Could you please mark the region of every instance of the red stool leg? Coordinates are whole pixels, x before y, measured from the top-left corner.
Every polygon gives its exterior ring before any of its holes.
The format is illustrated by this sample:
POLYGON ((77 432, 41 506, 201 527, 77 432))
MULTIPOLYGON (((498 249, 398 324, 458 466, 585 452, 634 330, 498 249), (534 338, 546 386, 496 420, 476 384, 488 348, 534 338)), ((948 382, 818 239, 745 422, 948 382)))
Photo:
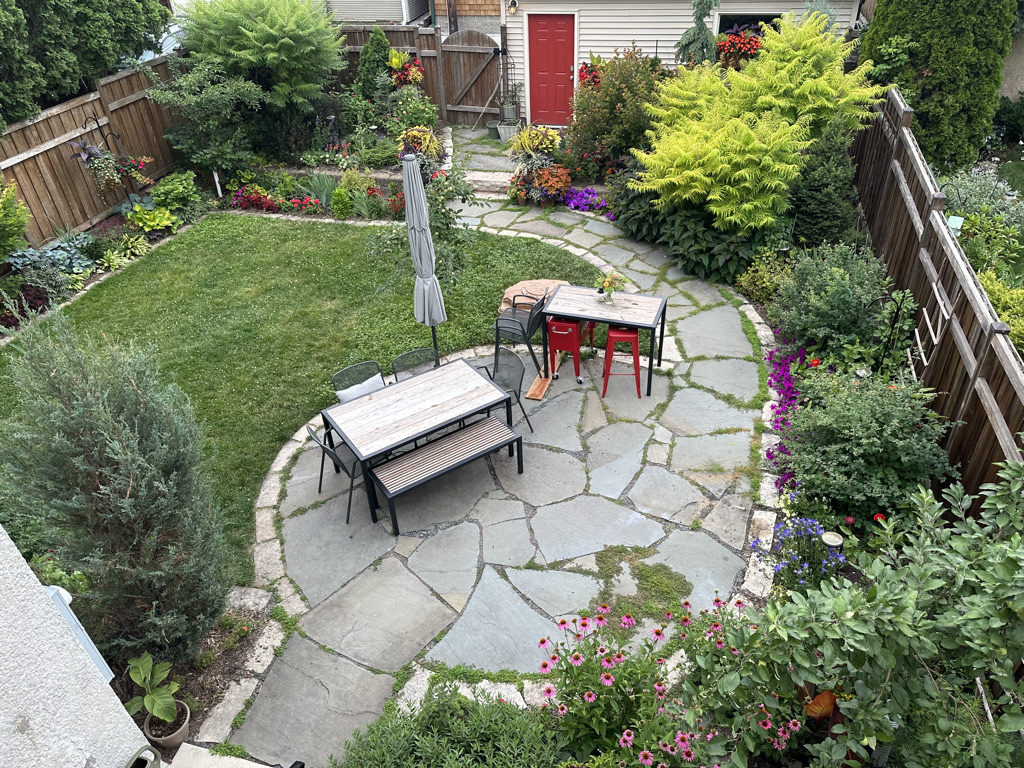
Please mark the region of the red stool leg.
POLYGON ((603 372, 603 388, 601 397, 605 397, 610 376, 610 371, 613 359, 615 343, 613 334, 609 333, 608 342, 606 346, 606 351, 603 372))
POLYGON ((638 398, 642 398, 641 391, 640 369, 639 360, 639 344, 638 331, 636 331, 630 343, 631 344, 633 360, 634 372, 637 390, 638 398))

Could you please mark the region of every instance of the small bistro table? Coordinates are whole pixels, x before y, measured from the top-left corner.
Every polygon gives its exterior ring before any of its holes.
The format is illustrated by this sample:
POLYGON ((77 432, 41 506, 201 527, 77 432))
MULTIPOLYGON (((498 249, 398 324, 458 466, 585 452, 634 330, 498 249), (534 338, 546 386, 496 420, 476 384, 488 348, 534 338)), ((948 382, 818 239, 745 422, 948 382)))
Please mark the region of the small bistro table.
MULTIPOLYGON (((544 316, 554 316, 632 328, 650 330, 650 344, 647 389, 647 396, 651 395, 652 390, 655 346, 655 336, 659 337, 657 342, 658 354, 657 365, 660 365, 666 324, 666 298, 662 297, 616 292, 612 303, 597 301, 597 289, 570 285, 560 285, 555 290, 543 310, 544 316), (656 332, 660 323, 660 334, 656 332)), ((544 354, 544 378, 548 377, 548 347, 547 322, 541 324, 544 354)))
POLYGON ((332 406, 321 411, 329 444, 333 447, 333 432, 339 434, 360 462, 372 520, 376 522, 377 494, 368 474, 372 461, 403 445, 447 427, 475 414, 505 404, 507 423, 512 426, 512 397, 464 359, 458 359, 346 403, 332 406))

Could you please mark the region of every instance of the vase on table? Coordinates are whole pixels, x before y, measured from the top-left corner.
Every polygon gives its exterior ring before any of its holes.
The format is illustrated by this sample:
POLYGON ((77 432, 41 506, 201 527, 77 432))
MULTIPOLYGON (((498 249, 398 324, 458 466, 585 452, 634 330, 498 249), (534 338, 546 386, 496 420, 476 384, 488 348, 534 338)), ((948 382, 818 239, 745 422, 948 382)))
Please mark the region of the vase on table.
POLYGON ((604 301, 609 304, 613 303, 614 291, 610 290, 606 290, 604 294, 604 301))
POLYGON ((599 302, 605 302, 605 293, 603 288, 598 288, 595 296, 595 300, 599 302))

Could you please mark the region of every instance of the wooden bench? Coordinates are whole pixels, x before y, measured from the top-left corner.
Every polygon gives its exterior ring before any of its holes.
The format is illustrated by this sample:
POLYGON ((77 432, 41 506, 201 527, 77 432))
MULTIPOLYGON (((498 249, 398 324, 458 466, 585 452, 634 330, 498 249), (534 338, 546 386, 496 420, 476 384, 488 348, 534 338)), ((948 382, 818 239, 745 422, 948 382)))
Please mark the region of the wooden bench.
POLYGON ((469 425, 375 467, 370 470, 370 475, 375 485, 387 499, 394 535, 399 535, 394 502, 395 498, 423 484, 485 456, 492 451, 508 446, 510 456, 514 454, 513 443, 517 447, 518 473, 523 474, 522 437, 504 422, 496 418, 490 417, 469 425))

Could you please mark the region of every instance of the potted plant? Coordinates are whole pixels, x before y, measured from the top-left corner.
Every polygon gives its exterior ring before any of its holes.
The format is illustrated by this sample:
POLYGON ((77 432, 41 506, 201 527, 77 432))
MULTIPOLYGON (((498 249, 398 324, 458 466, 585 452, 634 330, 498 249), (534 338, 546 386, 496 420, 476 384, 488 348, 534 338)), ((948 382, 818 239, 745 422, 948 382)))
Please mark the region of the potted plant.
POLYGON ((172 698, 179 686, 177 682, 171 682, 161 685, 170 672, 170 662, 164 662, 154 665, 152 656, 148 652, 139 657, 129 660, 129 674, 133 681, 143 689, 145 696, 136 696, 125 704, 127 711, 134 716, 142 708, 147 712, 143 728, 145 735, 153 744, 164 749, 174 749, 184 742, 189 733, 190 709, 186 703, 172 698))
POLYGON ((520 106, 522 99, 522 91, 523 85, 521 82, 514 84, 503 93, 498 99, 500 123, 517 125, 520 117, 520 106))

